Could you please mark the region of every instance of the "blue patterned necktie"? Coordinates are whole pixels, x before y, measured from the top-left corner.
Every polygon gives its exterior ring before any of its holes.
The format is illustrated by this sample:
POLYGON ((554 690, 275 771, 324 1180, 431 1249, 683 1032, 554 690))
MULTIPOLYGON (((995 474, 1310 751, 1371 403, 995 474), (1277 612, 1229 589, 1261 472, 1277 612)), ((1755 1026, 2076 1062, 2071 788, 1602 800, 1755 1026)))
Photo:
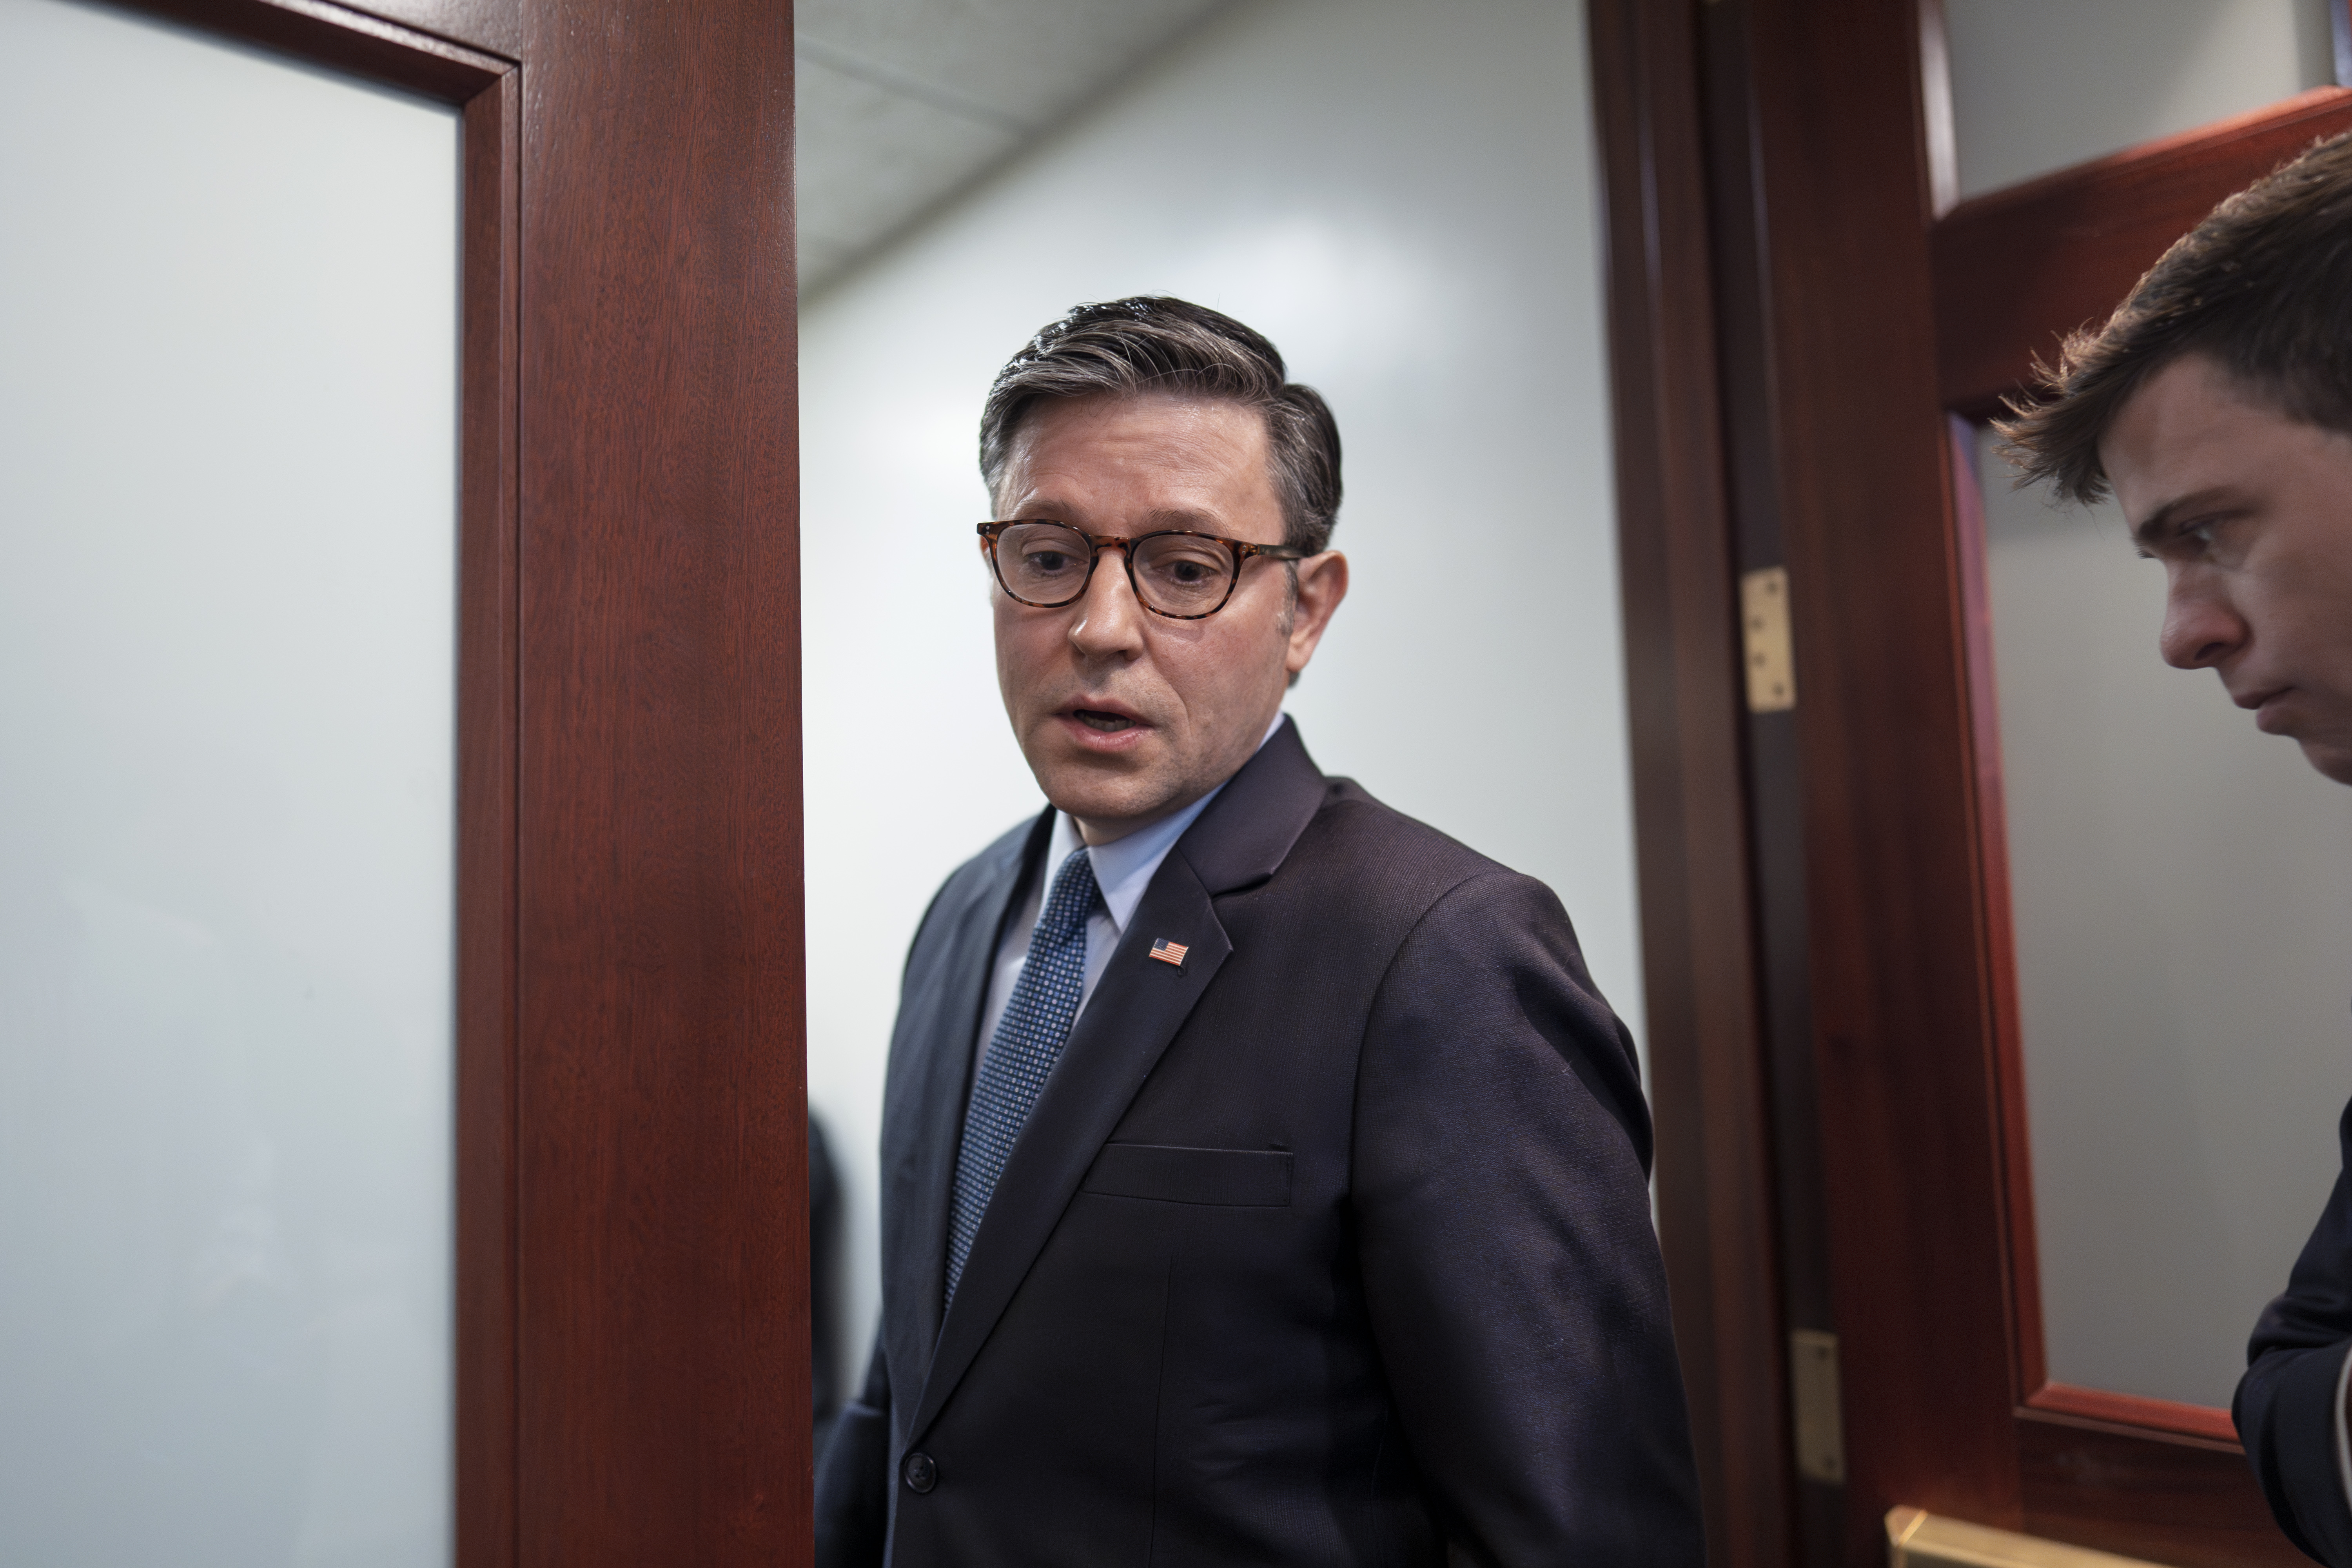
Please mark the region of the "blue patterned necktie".
POLYGON ((954 1180, 947 1262, 946 1300, 951 1302, 984 1212, 1011 1152, 1066 1041, 1081 1000, 1086 972, 1087 921, 1102 901, 1087 849, 1082 846, 1064 860, 1033 931, 1027 957, 982 1064, 967 1112, 954 1180))

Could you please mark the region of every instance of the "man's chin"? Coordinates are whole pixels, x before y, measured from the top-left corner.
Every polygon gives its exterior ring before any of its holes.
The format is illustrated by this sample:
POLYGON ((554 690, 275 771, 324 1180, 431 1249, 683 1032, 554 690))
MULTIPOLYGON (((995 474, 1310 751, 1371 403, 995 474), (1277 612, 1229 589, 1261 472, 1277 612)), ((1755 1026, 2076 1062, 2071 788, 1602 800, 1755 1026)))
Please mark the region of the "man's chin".
POLYGON ((1165 802, 1171 784, 1153 765, 1159 759, 1139 754, 1137 751, 1105 752, 1081 748, 1058 734, 1047 734, 1026 756, 1040 789, 1055 806, 1082 821, 1111 823, 1149 813, 1165 802))
POLYGON ((2352 743, 2339 739, 2318 740, 2315 739, 2300 742, 2307 762, 2320 773, 2337 784, 2352 786, 2352 743))
POLYGON ((1108 781, 1098 778, 1064 775, 1039 778, 1041 786, 1052 805, 1083 823, 1108 827, 1131 823, 1139 826, 1177 805, 1176 793, 1160 782, 1139 779, 1108 781))

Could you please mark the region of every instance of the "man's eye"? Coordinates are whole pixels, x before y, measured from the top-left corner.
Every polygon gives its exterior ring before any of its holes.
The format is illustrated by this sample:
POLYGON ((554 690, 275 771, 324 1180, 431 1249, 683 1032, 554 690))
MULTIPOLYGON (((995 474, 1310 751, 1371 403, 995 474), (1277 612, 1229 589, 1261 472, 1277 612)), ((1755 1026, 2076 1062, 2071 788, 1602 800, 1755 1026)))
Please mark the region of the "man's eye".
POLYGON ((2181 525, 2173 535, 2176 547, 2194 554, 2210 554, 2221 546, 2220 532, 2232 520, 2223 515, 2195 520, 2181 525))
POLYGON ((1228 561, 1223 555, 1188 544, 1176 544, 1150 550, 1140 563, 1154 577, 1175 585, 1192 586, 1222 579, 1228 570, 1228 561))
POLYGON ((1023 557, 1024 564, 1030 570, 1049 573, 1064 570, 1074 563, 1074 558, 1063 552, 1055 551, 1032 552, 1023 557))

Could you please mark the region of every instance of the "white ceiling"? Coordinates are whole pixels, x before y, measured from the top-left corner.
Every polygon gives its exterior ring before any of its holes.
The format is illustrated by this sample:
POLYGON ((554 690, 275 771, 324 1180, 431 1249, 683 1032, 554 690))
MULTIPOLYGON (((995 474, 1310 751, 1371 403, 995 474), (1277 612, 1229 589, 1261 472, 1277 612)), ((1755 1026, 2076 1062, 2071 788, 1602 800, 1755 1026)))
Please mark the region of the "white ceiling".
POLYGON ((812 294, 904 227, 1069 115, 1225 0, 798 0, 797 198, 801 289, 812 294))

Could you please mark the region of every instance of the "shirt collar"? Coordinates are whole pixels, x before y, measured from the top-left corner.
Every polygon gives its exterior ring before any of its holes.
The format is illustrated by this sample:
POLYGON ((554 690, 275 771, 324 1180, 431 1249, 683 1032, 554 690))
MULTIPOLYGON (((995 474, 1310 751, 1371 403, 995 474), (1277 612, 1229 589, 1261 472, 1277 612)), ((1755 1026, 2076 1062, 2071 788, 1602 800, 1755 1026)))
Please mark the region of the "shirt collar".
MULTIPOLYGON (((1114 930, 1122 934, 1166 854, 1224 787, 1223 782, 1180 812, 1110 843, 1092 847, 1087 854, 1114 930)), ((1066 813, 1055 812, 1046 866, 1057 867, 1084 842, 1075 824, 1066 813)), ((1278 710, 1259 746, 1280 728, 1284 717, 1278 710)))

